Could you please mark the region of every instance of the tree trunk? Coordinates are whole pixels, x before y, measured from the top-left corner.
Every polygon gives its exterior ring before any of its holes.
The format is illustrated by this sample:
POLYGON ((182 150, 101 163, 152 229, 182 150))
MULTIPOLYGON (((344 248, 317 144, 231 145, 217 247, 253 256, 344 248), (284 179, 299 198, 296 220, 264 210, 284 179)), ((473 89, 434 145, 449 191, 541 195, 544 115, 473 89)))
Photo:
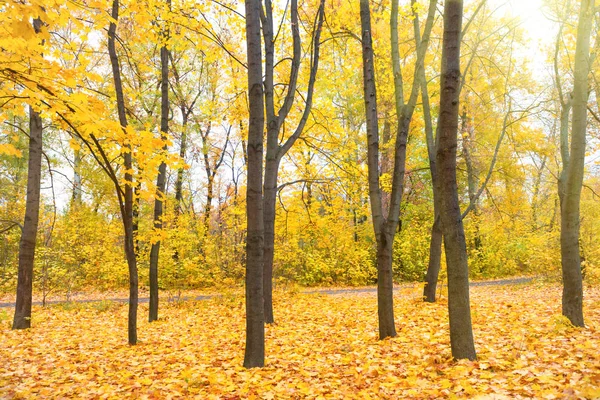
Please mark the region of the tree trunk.
POLYGON ((423 295, 424 301, 432 303, 436 301, 436 293, 439 274, 441 267, 442 246, 443 236, 441 226, 441 218, 439 214, 439 209, 435 206, 436 200, 434 193, 434 222, 432 226, 429 253, 429 258, 428 267, 426 275, 423 295))
POLYGON ((379 338, 383 339, 387 337, 394 337, 397 335, 395 327, 395 323, 393 305, 393 270, 392 266, 393 254, 393 248, 395 229, 391 232, 387 231, 381 235, 381 239, 377 245, 377 275, 378 279, 377 286, 378 313, 379 329, 379 338))
POLYGON ((481 241, 479 224, 478 195, 477 197, 478 187, 478 171, 473 158, 472 153, 475 139, 473 127, 469 123, 469 115, 467 114, 466 107, 463 107, 461 130, 462 143, 467 175, 467 185, 469 201, 469 204, 473 212, 474 217, 471 221, 474 227, 473 249, 478 250, 481 248, 481 241))
POLYGON ((74 174, 73 181, 72 204, 80 205, 82 201, 82 186, 81 167, 82 161, 81 150, 74 150, 74 157, 73 172, 74 174))
MULTIPOLYGON (((175 198, 176 204, 175 211, 176 215, 182 214, 181 203, 183 199, 183 180, 184 168, 180 167, 177 171, 177 176, 175 186, 175 198)), ((185 159, 187 147, 187 127, 188 115, 185 111, 185 107, 181 106, 183 118, 182 125, 182 132, 180 142, 180 148, 179 155, 180 159, 184 161, 185 159)))
POLYGON ((460 75, 460 40, 463 10, 463 0, 446 0, 444 11, 444 24, 440 97, 440 108, 437 156, 436 157, 439 176, 439 187, 441 196, 441 221, 445 247, 448 273, 448 302, 450 325, 450 337, 453 357, 457 359, 476 359, 470 312, 468 266, 465 237, 458 197, 456 174, 456 162, 460 75))
MULTIPOLYGON (((183 180, 184 168, 180 166, 177 171, 177 175, 175 185, 175 196, 174 219, 174 228, 177 229, 179 221, 178 220, 179 216, 182 212, 183 188, 183 180)), ((180 147, 179 156, 182 161, 185 161, 187 142, 187 125, 189 113, 187 112, 184 103, 180 107, 182 114, 182 132, 180 142, 180 147)), ((179 262, 179 254, 176 249, 172 257, 177 266, 179 262)))
POLYGON ((581 265, 579 249, 580 213, 580 200, 583 180, 586 140, 588 91, 588 76, 590 69, 590 36, 594 13, 594 2, 590 0, 582 0, 579 17, 574 68, 574 83, 573 94, 571 139, 569 161, 566 173, 561 214, 561 253, 563 282, 562 305, 562 314, 568 318, 574 326, 584 327, 583 311, 583 291, 581 265))
POLYGON ((291 109, 295 99, 298 75, 302 58, 302 49, 300 37, 297 0, 290 0, 290 13, 292 37, 292 49, 293 53, 287 90, 282 104, 276 113, 274 95, 274 46, 272 6, 271 0, 266 0, 262 21, 263 35, 265 50, 265 62, 264 97, 267 120, 267 140, 264 196, 264 218, 265 236, 264 281, 270 280, 263 288, 265 313, 268 323, 273 323, 272 298, 272 280, 274 241, 274 227, 276 211, 275 204, 277 185, 277 174, 280 161, 294 144, 303 131, 312 107, 314 88, 318 69, 320 45, 320 35, 324 19, 324 6, 325 0, 321 0, 314 26, 313 39, 311 49, 309 82, 305 98, 304 110, 294 132, 280 145, 280 131, 291 109))
POLYGON ((246 341, 244 361, 244 368, 264 367, 264 355, 265 351, 264 334, 263 273, 264 230, 262 192, 263 146, 264 113, 262 69, 261 33, 260 28, 261 0, 245 0, 248 83, 249 117, 247 155, 248 159, 247 170, 247 233, 246 256, 246 341))
MULTIPOLYGON (((12 329, 26 329, 31 327, 32 289, 36 242, 39 217, 39 209, 41 182, 42 132, 43 126, 40 114, 30 106, 29 111, 29 145, 28 162, 26 207, 23 227, 19 245, 19 258, 16 303, 12 329)), ((40 33, 42 25, 41 19, 37 18, 32 21, 35 33, 40 33)))
MULTIPOLYGON (((169 51, 165 45, 160 49, 161 61, 161 137, 164 143, 162 150, 165 154, 168 151, 167 140, 169 124, 168 125, 169 111, 169 51)), ((150 295, 149 306, 149 323, 158 319, 158 307, 159 303, 158 292, 158 265, 161 241, 159 240, 152 244, 150 253, 149 278, 150 295)), ((166 164, 163 160, 159 167, 156 186, 156 195, 154 207, 154 229, 160 231, 163 226, 162 218, 163 214, 163 200, 165 197, 166 175, 166 164)), ((170 7, 170 0, 166 2, 170 7)))
POLYGON ((15 311, 12 329, 25 329, 31 327, 32 292, 33 271, 39 215, 40 190, 41 178, 42 138, 42 120, 40 114, 29 107, 30 119, 29 124, 30 130, 28 164, 26 208, 24 222, 19 247, 18 279, 15 311))
POLYGON ((436 138, 434 133, 427 84, 424 68, 421 71, 421 92, 426 138, 432 185, 432 189, 434 208, 434 222, 431 229, 431 237, 430 241, 428 266, 425 281, 423 297, 426 302, 435 302, 438 278, 441 267, 442 247, 442 242, 443 238, 441 226, 440 207, 440 197, 437 180, 438 180, 436 158, 436 138))
POLYGON ((274 323, 274 319, 272 299, 272 287, 273 273, 274 251, 275 229, 277 189, 277 183, 279 163, 277 159, 273 160, 266 159, 265 168, 264 193, 264 222, 265 234, 264 257, 264 270, 263 281, 264 301, 265 323, 269 324, 274 323))
MULTIPOLYGON (((124 187, 116 186, 117 192, 123 191, 123 199, 121 203, 121 212, 125 235, 125 242, 124 247, 128 265, 130 289, 129 294, 128 327, 128 340, 129 344, 133 345, 137 343, 137 319, 138 297, 138 276, 135 243, 134 245, 133 200, 133 177, 132 172, 133 166, 131 145, 128 143, 123 144, 124 175, 125 181, 124 187)), ((127 121, 120 69, 115 43, 116 32, 119 15, 119 0, 113 0, 111 14, 113 21, 110 22, 108 33, 108 47, 112 70, 116 96, 119 121, 124 133, 127 135, 127 121)))
POLYGON ((379 142, 377 104, 377 100, 371 30, 369 0, 360 0, 360 11, 362 39, 364 97, 366 117, 368 150, 368 174, 369 194, 374 231, 377 243, 378 299, 379 334, 380 339, 396 336, 393 308, 393 281, 391 257, 394 231, 390 236, 385 228, 386 222, 383 217, 381 189, 379 183, 379 142))
POLYGON ((212 202, 214 194, 214 175, 210 171, 210 169, 207 169, 208 176, 207 183, 207 190, 206 201, 204 210, 203 221, 205 232, 205 239, 209 235, 210 229, 210 216, 212 208, 212 202))

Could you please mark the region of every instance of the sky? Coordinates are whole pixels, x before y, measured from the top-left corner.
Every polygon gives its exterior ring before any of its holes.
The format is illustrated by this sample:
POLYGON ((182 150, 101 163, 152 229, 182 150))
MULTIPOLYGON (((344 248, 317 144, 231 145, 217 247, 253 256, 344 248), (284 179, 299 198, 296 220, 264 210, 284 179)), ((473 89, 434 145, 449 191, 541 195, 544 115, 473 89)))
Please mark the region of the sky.
POLYGON ((522 20, 526 33, 530 40, 528 50, 533 62, 532 69, 535 71, 543 70, 547 55, 543 54, 546 47, 554 42, 557 30, 557 24, 547 18, 544 11, 543 4, 544 0, 488 0, 490 5, 494 7, 498 7, 498 15, 501 16, 507 14, 517 16, 522 20))

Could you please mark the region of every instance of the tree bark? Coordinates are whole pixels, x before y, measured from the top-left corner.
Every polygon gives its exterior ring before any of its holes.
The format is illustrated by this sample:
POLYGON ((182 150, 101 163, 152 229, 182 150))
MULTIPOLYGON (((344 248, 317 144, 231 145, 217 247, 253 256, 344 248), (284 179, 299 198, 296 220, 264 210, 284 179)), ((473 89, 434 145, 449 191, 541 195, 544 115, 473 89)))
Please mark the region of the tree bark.
POLYGON ((249 117, 247 154, 248 158, 247 171, 247 233, 246 256, 246 341, 244 361, 244 368, 264 367, 264 355, 265 351, 264 334, 263 276, 264 234, 262 191, 263 145, 264 111, 262 73, 262 60, 260 22, 261 5, 260 0, 245 0, 246 20, 246 34, 247 50, 249 117))
MULTIPOLYGON (((124 195, 121 205, 121 212, 125 235, 125 252, 128 265, 129 277, 129 299, 128 322, 128 340, 129 344, 133 345, 137 343, 137 319, 138 297, 138 276, 136 255, 136 251, 134 242, 133 205, 133 179, 132 172, 133 166, 131 145, 127 143, 123 145, 124 174, 125 182, 123 190, 124 195)), ((118 115, 120 124, 125 134, 127 134, 127 121, 120 69, 115 43, 116 39, 116 32, 119 15, 119 0, 113 0, 112 5, 111 17, 114 21, 110 23, 108 31, 108 47, 115 88, 118 115)), ((121 186, 117 186, 117 191, 121 190, 121 186)))
POLYGON ((42 138, 42 120, 40 114, 31 107, 29 108, 30 118, 28 168, 26 207, 24 222, 19 247, 19 258, 16 303, 12 329, 25 329, 31 327, 32 290, 33 272, 39 215, 40 190, 41 178, 42 138))
MULTIPOLYGON (((437 285, 441 263, 443 236, 441 225, 441 220, 439 212, 439 206, 435 203, 439 203, 439 199, 436 199, 436 195, 434 192, 434 222, 431 229, 431 235, 429 251, 429 258, 428 267, 426 275, 423 295, 424 301, 432 303, 436 301, 436 295, 437 285)), ((437 184, 434 180, 433 185, 437 184)))
MULTIPOLYGON (((180 167, 177 171, 177 176, 175 186, 175 203, 176 201, 175 211, 176 215, 180 215, 182 211, 181 207, 181 203, 183 199, 183 180, 184 168, 180 167)), ((179 156, 181 160, 185 160, 186 153, 187 149, 187 130, 188 114, 185 110, 185 106, 183 105, 181 106, 182 114, 182 132, 180 142, 180 147, 179 156)))
POLYGON ((442 233, 440 215, 440 197, 437 180, 438 180, 436 158, 436 137, 434 134, 426 76, 425 77, 424 67, 421 71, 421 96, 423 105, 423 109, 426 139, 432 184, 432 189, 434 208, 434 222, 431 229, 431 237, 430 241, 428 266, 425 281, 423 297, 426 302, 435 302, 437 285, 439 273, 441 267, 442 247, 443 238, 442 233))
POLYGON ((263 209, 264 213, 264 265, 263 280, 265 323, 274 323, 272 296, 272 285, 274 250, 274 235, 276 212, 277 182, 279 166, 282 159, 302 133, 311 110, 315 83, 318 69, 320 45, 320 35, 324 19, 324 0, 320 1, 313 35, 312 52, 310 60, 310 73, 303 113, 293 134, 280 145, 280 131, 295 100, 298 74, 302 57, 299 27, 297 0, 291 0, 290 6, 293 53, 287 92, 282 105, 276 113, 274 95, 274 47, 272 5, 271 0, 265 0, 265 11, 262 17, 262 28, 265 50, 265 65, 264 96, 267 119, 267 144, 265 164, 263 209))
POLYGON ((272 297, 273 283, 274 242, 275 238, 276 198, 277 200, 277 186, 279 163, 275 160, 271 160, 267 159, 265 166, 264 197, 264 219, 265 235, 264 258, 264 270, 263 281, 264 301, 265 323, 269 324, 274 322, 274 317, 272 297))
POLYGON ((391 261, 388 256, 389 250, 393 244, 393 233, 391 238, 383 235, 385 223, 382 206, 382 196, 379 181, 379 143, 377 97, 375 80, 374 57, 372 45, 370 8, 368 0, 360 0, 360 12, 362 39, 363 79, 364 97, 367 133, 367 152, 369 196, 374 230, 377 246, 377 258, 378 286, 377 291, 378 305, 379 339, 396 336, 393 308, 393 279, 391 261))
MULTIPOLYGON (((422 94, 426 136, 432 183, 432 187, 434 206, 434 222, 432 226, 429 252, 430 254, 425 281, 424 292, 424 300, 427 302, 435 302, 436 298, 435 294, 441 265, 442 247, 443 238, 439 213, 441 200, 437 181, 438 177, 436 163, 436 155, 437 151, 436 146, 437 140, 433 130, 428 94, 425 76, 423 71, 422 88, 422 94)), ((476 16, 483 8, 488 0, 481 0, 469 20, 462 29, 460 36, 462 40, 476 16)), ((467 69, 472 65, 472 61, 475 53, 474 51, 467 65, 467 69)), ((464 83, 464 79, 459 86, 459 94, 462 89, 464 83)), ((482 191, 484 186, 479 189, 482 191)), ((466 215, 465 211, 462 218, 466 215)))
POLYGON ((394 238, 399 223, 400 207, 404 185, 407 140, 412 118, 418 97, 424 57, 426 52, 433 23, 437 1, 431 0, 422 40, 421 41, 418 15, 414 14, 414 28, 417 47, 417 58, 409 100, 404 102, 402 73, 400 65, 398 42, 398 0, 393 1, 390 21, 391 35, 391 51, 394 80, 395 107, 397 118, 397 127, 394 151, 394 160, 392 180, 392 188, 387 212, 384 212, 382 196, 379 180, 379 142, 377 104, 369 4, 368 0, 361 0, 360 7, 362 38, 364 96, 367 127, 369 193, 373 223, 377 245, 378 300, 379 333, 380 339, 396 336, 393 307, 393 278, 392 261, 394 238))
POLYGON ((440 108, 437 153, 436 158, 439 175, 439 191, 442 196, 440 214, 445 247, 448 273, 448 301, 452 355, 457 359, 476 359, 470 312, 468 266, 465 237, 458 197, 456 174, 456 163, 460 75, 460 42, 463 8, 463 0, 446 0, 444 11, 444 24, 440 97, 440 108))
POLYGON ((80 205, 82 201, 82 180, 81 171, 82 159, 81 150, 74 150, 74 155, 73 174, 74 172, 73 181, 72 204, 76 205, 80 205))
MULTIPOLYGON (((168 152, 167 140, 169 125, 168 121, 169 115, 169 50, 165 44, 160 50, 161 64, 161 120, 160 124, 161 138, 164 142, 162 149, 163 153, 168 152)), ((158 239, 151 247, 149 265, 149 285, 150 289, 149 312, 149 322, 157 321, 158 317, 159 296, 158 289, 158 266, 161 242, 158 239)), ((163 225, 162 219, 163 213, 163 200, 165 197, 166 175, 166 164, 163 160, 159 166, 156 187, 156 195, 154 207, 154 229, 161 232, 163 225)), ((170 7, 170 0, 166 0, 169 7, 170 7)), ((168 27, 165 34, 168 38, 168 27)))
MULTIPOLYGON (((479 216, 477 189, 479 172, 473 159, 472 152, 474 148, 474 130, 469 122, 470 117, 467 112, 466 107, 463 107, 463 113, 461 119, 461 131, 463 151, 463 156, 465 161, 467 176, 467 187, 469 200, 469 204, 475 216, 471 221, 474 227, 474 231, 473 246, 475 250, 479 250, 481 246, 481 241, 478 214, 479 216)), ((468 100, 468 93, 466 96, 468 100)))
POLYGON ((590 37, 594 13, 594 2, 590 0, 582 0, 580 8, 577 35, 574 71, 571 138, 569 160, 566 170, 566 179, 561 210, 561 253, 563 282, 562 305, 562 314, 568 318, 574 326, 584 327, 583 311, 583 290, 581 264, 579 249, 580 219, 580 201, 583 179, 586 141, 588 90, 588 77, 590 69, 590 37))
MULTIPOLYGON (((14 315, 12 329, 26 329, 31 327, 32 291, 32 287, 37 233, 38 229, 41 177, 42 141, 42 120, 40 114, 30 106, 29 111, 29 148, 28 161, 27 184, 26 207, 24 221, 19 246, 19 257, 15 312, 14 315)), ((41 19, 36 18, 33 22, 35 32, 40 33, 42 25, 41 19)))

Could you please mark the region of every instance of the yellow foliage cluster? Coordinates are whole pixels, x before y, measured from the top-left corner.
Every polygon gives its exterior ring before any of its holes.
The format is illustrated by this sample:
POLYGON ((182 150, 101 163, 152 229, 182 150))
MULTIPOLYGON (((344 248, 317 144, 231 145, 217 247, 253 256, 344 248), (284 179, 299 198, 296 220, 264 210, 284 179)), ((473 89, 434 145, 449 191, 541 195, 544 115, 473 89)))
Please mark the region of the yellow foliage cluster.
POLYGON ((420 299, 420 287, 400 287, 395 300, 398 337, 377 341, 376 294, 299 294, 275 292, 276 324, 266 328, 267 368, 250 370, 242 369, 244 313, 242 293, 196 302, 170 303, 162 309, 159 322, 140 324, 140 343, 134 347, 124 344, 127 308, 123 305, 106 303, 66 307, 58 305, 34 310, 35 330, 11 331, 6 320, 0 324, 0 397, 19 398, 190 398, 209 399, 352 398, 361 399, 424 398, 598 398, 600 394, 600 358, 599 354, 600 290, 586 287, 585 306, 589 326, 585 329, 572 328, 560 315, 560 287, 542 286, 488 286, 472 288, 472 306, 479 361, 452 361, 447 333, 447 315, 445 298, 436 304, 424 304, 420 299))

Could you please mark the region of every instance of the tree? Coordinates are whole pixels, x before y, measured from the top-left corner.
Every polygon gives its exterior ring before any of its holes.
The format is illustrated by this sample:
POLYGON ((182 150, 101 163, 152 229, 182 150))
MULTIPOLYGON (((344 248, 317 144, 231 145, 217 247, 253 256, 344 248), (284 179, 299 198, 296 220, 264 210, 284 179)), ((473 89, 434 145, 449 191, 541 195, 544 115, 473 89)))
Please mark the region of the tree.
MULTIPOLYGON (((467 205, 462 213, 463 219, 473 211, 476 216, 474 220, 475 232, 478 231, 477 205, 482 194, 486 189, 495 165, 499 149, 507 129, 512 123, 508 119, 515 111, 510 109, 509 81, 513 79, 512 73, 514 69, 512 58, 514 37, 519 22, 515 20, 503 25, 502 30, 496 29, 490 33, 489 24, 499 24, 493 17, 494 13, 484 13, 478 26, 471 30, 477 33, 472 40, 467 40, 467 34, 476 21, 476 17, 486 10, 487 0, 481 0, 476 6, 469 19, 462 29, 460 36, 462 44, 466 44, 470 50, 466 61, 459 88, 459 95, 463 94, 467 103, 468 93, 462 92, 465 86, 474 87, 479 80, 484 84, 483 92, 489 92, 496 87, 490 87, 490 81, 496 80, 499 74, 506 78, 499 88, 500 92, 492 99, 482 100, 479 92, 474 98, 483 103, 495 116, 494 120, 503 121, 497 141, 485 180, 480 183, 474 163, 475 153, 473 136, 475 132, 471 121, 472 117, 467 113, 467 105, 463 106, 461 132, 463 155, 466 164, 468 197, 467 205), (495 74, 486 75, 481 72, 473 74, 473 70, 482 71, 488 70, 487 64, 493 65, 495 74), (509 47, 500 52, 497 47, 506 43, 509 47), (504 115, 497 115, 496 109, 504 110, 504 115), (504 99, 503 104, 497 104, 494 99, 504 99), (493 59, 496 54, 502 54, 501 59, 493 59), (481 50, 488 42, 490 49, 481 50), (469 74, 473 82, 466 80, 469 74), (505 65, 502 61, 509 61, 505 65), (511 57, 506 57, 507 52, 511 57)), ((431 230, 428 265, 425 280, 423 299, 427 302, 435 302, 438 277, 440 272, 443 240, 439 211, 440 207, 440 194, 438 190, 438 176, 436 160, 436 137, 433 126, 428 87, 424 83, 421 89, 427 148, 432 185, 434 220, 431 230)), ((481 240, 476 236, 475 245, 481 240)))
POLYGON ((272 285, 275 232, 275 224, 278 174, 281 161, 302 133, 311 111, 315 83, 319 64, 320 36, 324 18, 324 10, 325 0, 320 0, 311 46, 312 50, 309 63, 310 73, 304 107, 301 117, 292 134, 280 144, 280 132, 291 110, 295 100, 302 57, 301 46, 300 25, 297 0, 292 0, 290 5, 293 54, 292 55, 289 79, 286 92, 281 105, 276 112, 276 88, 274 80, 275 66, 275 34, 273 22, 273 8, 271 0, 265 0, 264 12, 261 16, 262 35, 265 48, 265 69, 264 90, 266 113, 266 126, 267 136, 265 160, 263 205, 265 234, 264 243, 264 267, 263 282, 265 313, 265 323, 274 323, 272 299, 272 285))
POLYGON ((404 102, 402 72, 400 66, 398 43, 398 0, 393 1, 390 23, 391 31, 391 50, 394 79, 395 106, 398 119, 394 153, 392 188, 388 209, 384 210, 380 185, 379 135, 378 131, 377 96, 375 78, 370 9, 368 0, 361 0, 360 6, 363 58, 364 98, 367 125, 369 194, 374 229, 377 245, 377 267, 379 334, 380 339, 396 336, 393 308, 393 285, 392 258, 394 239, 398 225, 405 173, 407 139, 412 118, 418 97, 424 56, 429 42, 429 35, 432 29, 437 1, 430 1, 429 10, 422 41, 418 16, 414 10, 414 28, 417 51, 413 81, 409 99, 404 102))
MULTIPOLYGON (((137 343, 137 319, 138 297, 138 280, 137 261, 134 240, 133 207, 134 203, 133 192, 133 174, 132 149, 131 142, 126 142, 123 146, 123 165, 125 169, 124 176, 125 182, 122 188, 115 178, 115 183, 120 205, 125 235, 125 253, 127 261, 129 274, 129 300, 128 323, 128 342, 133 345, 137 343)), ((116 37, 117 23, 119 19, 119 0, 113 0, 111 15, 112 19, 109 25, 108 34, 108 47, 113 76, 119 122, 125 136, 129 136, 127 118, 125 106, 119 61, 116 49, 116 37)))
POLYGON ((475 359, 476 355, 473 336, 470 311, 468 265, 465 236, 458 197, 456 173, 456 161, 458 126, 460 74, 460 38, 463 10, 463 0, 449 0, 445 2, 444 15, 444 24, 438 129, 436 161, 439 175, 438 185, 441 196, 440 216, 444 241, 448 274, 448 302, 450 325, 450 337, 453 357, 457 359, 475 359))
POLYGON ((260 27, 261 21, 261 0, 245 0, 246 21, 247 63, 249 115, 247 155, 247 185, 246 202, 247 226, 246 259, 246 341, 244 361, 244 368, 264 367, 264 354, 265 350, 264 337, 263 271, 264 251, 264 233, 262 183, 263 169, 263 140, 264 118, 261 37, 260 27))
MULTIPOLYGON (((162 152, 166 153, 168 149, 169 115, 170 102, 169 101, 169 50, 166 42, 168 39, 169 31, 167 26, 164 35, 164 43, 160 50, 161 82, 161 109, 160 126, 161 138, 163 142, 162 152)), ((158 319, 158 265, 160 250, 160 240, 152 243, 150 254, 149 279, 150 294, 149 309, 149 321, 152 322, 158 319)), ((163 216, 163 201, 165 196, 166 180, 166 163, 163 159, 159 166, 156 184, 156 196, 154 206, 154 229, 160 232, 163 226, 162 218, 163 216)), ((169 9, 171 1, 166 0, 167 6, 169 9)))
POLYGON ((211 134, 212 124, 209 122, 207 127, 203 131, 200 127, 200 133, 202 144, 202 156, 205 172, 207 176, 207 192, 203 218, 203 222, 205 229, 205 236, 208 236, 210 231, 210 219, 212 207, 212 203, 215 193, 215 182, 218 171, 222 165, 227 152, 226 150, 229 145, 232 127, 230 125, 226 130, 226 135, 224 143, 221 148, 217 148, 216 153, 212 161, 210 156, 211 140, 210 136, 211 134))
POLYGON ((561 201, 561 232, 560 239, 563 283, 562 304, 562 314, 568 318, 574 326, 584 326, 583 307, 583 290, 580 253, 579 248, 580 222, 580 203, 583 180, 586 145, 587 112, 588 94, 588 77, 590 70, 590 36, 595 12, 594 1, 588 0, 581 0, 577 33, 574 68, 574 81, 572 97, 572 121, 569 151, 561 138, 561 149, 564 153, 563 158, 563 172, 560 177, 565 178, 564 183, 559 181, 559 192, 562 192, 561 201))
MULTIPOLYGON (((39 215, 41 175, 42 143, 43 126, 40 112, 29 105, 29 145, 27 179, 27 191, 25 216, 19 246, 19 257, 17 290, 15 311, 12 329, 23 329, 30 328, 31 324, 32 292, 34 262, 39 215)), ((35 18, 33 24, 35 33, 40 34, 43 22, 40 18, 35 18)))

